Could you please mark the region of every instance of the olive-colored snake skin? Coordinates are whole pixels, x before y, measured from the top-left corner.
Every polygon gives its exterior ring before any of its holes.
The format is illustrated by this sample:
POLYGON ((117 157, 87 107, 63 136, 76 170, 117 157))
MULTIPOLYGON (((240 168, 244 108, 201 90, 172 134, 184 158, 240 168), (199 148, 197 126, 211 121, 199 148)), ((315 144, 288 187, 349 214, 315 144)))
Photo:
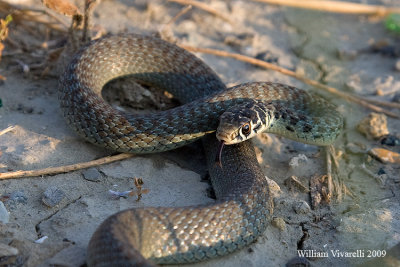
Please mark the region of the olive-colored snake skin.
MULTIPOLYGON (((93 143, 116 151, 138 153, 148 153, 169 150, 186 144, 215 131, 221 115, 226 109, 250 99, 265 100, 271 103, 277 100, 280 106, 284 102, 293 111, 290 115, 274 110, 275 118, 284 117, 291 127, 296 127, 296 109, 312 104, 313 97, 301 90, 284 85, 268 83, 250 83, 227 89, 215 73, 199 59, 181 48, 156 38, 127 34, 107 37, 91 43, 76 55, 60 80, 60 98, 62 111, 69 124, 83 137, 93 143), (115 110, 101 98, 102 86, 109 80, 129 74, 142 83, 158 87, 170 92, 180 101, 186 104, 170 110, 146 115, 134 115, 115 110)), ((152 266, 156 264, 170 264, 196 262, 228 254, 251 243, 265 230, 268 221, 270 197, 266 180, 257 162, 253 146, 248 142, 226 146, 222 154, 223 169, 214 163, 218 146, 214 135, 208 135, 203 139, 211 180, 217 199, 215 204, 175 208, 134 208, 117 213, 104 221, 94 234, 89 244, 87 260, 89 266, 152 266)), ((306 134, 302 135, 304 142, 327 145, 333 142, 340 130, 341 119, 328 102, 322 102, 326 111, 318 120, 317 124, 307 124, 306 134)), ((307 116, 301 115, 300 120, 307 120, 307 116)), ((296 139, 292 132, 288 137, 296 139)))

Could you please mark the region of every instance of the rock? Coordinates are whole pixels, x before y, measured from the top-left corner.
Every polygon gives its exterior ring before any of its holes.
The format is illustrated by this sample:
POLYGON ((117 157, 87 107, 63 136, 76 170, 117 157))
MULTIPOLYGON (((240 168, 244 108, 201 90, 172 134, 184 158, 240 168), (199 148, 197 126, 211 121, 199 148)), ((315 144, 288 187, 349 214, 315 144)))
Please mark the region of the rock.
POLYGON ((374 148, 369 151, 369 153, 370 155, 376 158, 380 161, 384 163, 395 163, 400 164, 400 154, 396 152, 391 151, 383 148, 374 148))
POLYGON ((48 236, 44 236, 34 241, 34 243, 38 244, 42 244, 47 238, 48 240, 48 236))
POLYGON ((288 178, 283 183, 287 186, 289 190, 293 190, 296 188, 302 192, 309 193, 309 191, 310 191, 308 187, 302 184, 298 177, 294 176, 292 176, 288 178))
POLYGON ((272 223, 273 226, 277 228, 281 231, 282 231, 282 232, 286 230, 286 224, 284 220, 282 220, 284 219, 280 217, 276 217, 274 218, 273 218, 271 223, 272 223))
MULTIPOLYGON (((240 51, 240 49, 251 46, 254 40, 255 35, 251 33, 244 33, 242 34, 228 34, 228 35, 224 37, 224 43, 240 51)), ((263 60, 264 59, 258 58, 259 59, 263 60)))
POLYGON ((361 80, 361 76, 362 74, 357 73, 352 75, 351 75, 345 83, 345 86, 350 90, 354 92, 358 92, 359 93, 363 91, 363 85, 361 80))
POLYGON ((273 197, 274 197, 280 194, 281 192, 280 186, 273 180, 269 178, 266 175, 265 177, 267 181, 270 192, 273 197))
POLYGON ((314 145, 311 145, 298 142, 293 141, 291 144, 292 148, 297 151, 302 152, 304 152, 317 153, 318 149, 318 147, 314 145))
POLYGON ((85 169, 87 170, 82 171, 83 178, 89 181, 97 182, 101 180, 102 175, 101 174, 97 169, 93 167, 94 168, 85 169))
POLYGON ((12 247, 2 243, 0 243, 0 258, 14 256, 16 256, 18 253, 19 252, 17 248, 12 247))
POLYGON ((5 224, 9 222, 9 213, 4 205, 2 201, 0 201, 0 222, 4 223, 5 224))
POLYGON ((391 101, 396 103, 400 103, 400 92, 396 92, 391 101))
POLYGON ((348 143, 346 146, 346 150, 348 153, 355 154, 362 154, 366 153, 366 148, 364 144, 356 143, 348 143))
POLYGON ((400 59, 396 61, 398 62, 395 63, 395 69, 398 71, 400 71, 400 59))
POLYGON ((42 201, 45 205, 49 207, 53 207, 60 203, 62 199, 63 199, 65 195, 63 191, 57 187, 55 186, 50 186, 45 190, 44 195, 42 198, 42 201))
POLYGON ((307 156, 303 154, 299 154, 299 155, 292 158, 291 159, 289 163, 289 166, 293 168, 293 167, 297 167, 301 164, 306 163, 308 160, 307 156))
POLYGON ((396 146, 400 145, 400 138, 396 137, 398 136, 390 135, 390 134, 386 136, 381 139, 381 144, 383 145, 392 146, 396 146))
POLYGON ((377 139, 381 138, 381 137, 389 134, 389 132, 387 126, 387 117, 383 114, 376 113, 372 112, 359 123, 357 127, 358 131, 360 132, 368 138, 366 139, 377 139))
POLYGON ((15 203, 27 204, 27 201, 28 199, 23 191, 15 191, 10 194, 10 198, 9 201, 13 201, 15 203))
POLYGON ((343 49, 338 49, 337 51, 337 55, 340 60, 353 60, 358 56, 358 52, 357 50, 343 49))
POLYGON ((293 207, 294 211, 298 214, 307 214, 311 212, 311 209, 309 205, 304 201, 301 201, 294 203, 293 207))
POLYGON ((262 51, 264 52, 260 52, 254 57, 257 59, 270 63, 278 63, 279 57, 275 56, 274 54, 269 51, 262 51))

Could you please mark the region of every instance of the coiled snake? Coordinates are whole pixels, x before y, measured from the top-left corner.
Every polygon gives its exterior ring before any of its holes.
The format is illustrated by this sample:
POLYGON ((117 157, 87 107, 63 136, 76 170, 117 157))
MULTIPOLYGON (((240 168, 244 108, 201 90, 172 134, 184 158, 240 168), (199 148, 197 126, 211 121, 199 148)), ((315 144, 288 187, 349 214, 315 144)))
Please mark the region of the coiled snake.
POLYGON ((107 37, 91 43, 75 56, 60 80, 60 101, 63 114, 72 128, 90 142, 119 152, 150 153, 173 149, 189 143, 206 135, 204 144, 211 180, 217 199, 214 204, 174 208, 135 208, 119 212, 105 220, 93 235, 89 244, 87 260, 89 266, 151 266, 155 264, 169 264, 195 262, 227 254, 243 247, 254 241, 266 229, 270 198, 266 180, 257 161, 253 147, 248 141, 225 147, 221 155, 223 168, 216 166, 217 142, 213 135, 207 135, 215 131, 221 119, 219 138, 242 138, 253 135, 247 133, 248 128, 226 133, 221 125, 228 123, 227 129, 231 130, 231 122, 238 119, 243 127, 243 117, 250 116, 249 126, 259 130, 268 123, 259 126, 260 122, 269 122, 270 131, 299 141, 320 145, 327 145, 333 142, 340 130, 343 121, 332 105, 320 98, 290 86, 265 82, 244 84, 228 89, 211 69, 200 60, 188 52, 161 39, 132 34, 107 37), (161 88, 170 92, 181 102, 186 104, 173 109, 146 115, 134 115, 115 110, 101 98, 101 92, 103 85, 114 78, 129 75, 139 82, 161 88))

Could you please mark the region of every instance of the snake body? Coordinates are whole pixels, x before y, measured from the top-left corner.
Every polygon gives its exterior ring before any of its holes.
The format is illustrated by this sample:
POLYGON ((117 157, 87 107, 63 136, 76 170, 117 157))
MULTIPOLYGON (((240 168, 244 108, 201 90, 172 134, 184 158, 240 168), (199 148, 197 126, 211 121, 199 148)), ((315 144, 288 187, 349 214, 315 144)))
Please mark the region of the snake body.
POLYGON ((269 214, 270 198, 266 180, 257 161, 253 147, 248 142, 227 146, 222 153, 223 169, 216 166, 214 160, 217 153, 217 142, 214 136, 208 135, 217 129, 219 118, 226 111, 253 101, 266 101, 273 110, 271 114, 279 121, 295 131, 283 130, 279 126, 275 132, 296 140, 323 145, 332 143, 340 130, 341 119, 325 100, 314 101, 314 97, 299 89, 281 84, 267 83, 249 83, 227 89, 215 73, 199 59, 179 47, 156 38, 132 34, 124 34, 104 38, 91 43, 76 55, 60 79, 60 99, 62 112, 71 127, 79 134, 92 143, 117 151, 136 153, 149 153, 170 150, 194 141, 202 137, 212 184, 217 198, 214 204, 174 208, 137 208, 125 210, 113 215, 103 222, 93 235, 89 244, 87 260, 89 266, 151 266, 155 264, 170 264, 196 262, 228 254, 253 242, 266 228, 269 214), (186 104, 173 109, 146 115, 134 115, 115 110, 101 98, 101 92, 103 85, 114 78, 129 75, 140 82, 170 91, 181 102, 186 104), (308 105, 320 107, 322 102, 327 112, 316 119, 297 110, 307 110, 308 105))

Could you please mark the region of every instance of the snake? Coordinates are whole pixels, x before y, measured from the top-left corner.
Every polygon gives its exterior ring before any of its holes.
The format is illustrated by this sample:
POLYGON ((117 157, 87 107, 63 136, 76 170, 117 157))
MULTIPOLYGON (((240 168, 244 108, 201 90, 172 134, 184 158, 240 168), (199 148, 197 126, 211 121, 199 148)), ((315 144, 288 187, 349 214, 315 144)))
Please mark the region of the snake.
POLYGON ((217 199, 211 204, 180 207, 142 207, 123 210, 107 218, 95 231, 88 244, 87 255, 87 266, 155 266, 159 264, 193 263, 226 255, 253 243, 266 229, 271 213, 271 196, 266 178, 258 163, 253 145, 244 141, 261 132, 271 132, 301 142, 323 146, 332 144, 339 134, 342 126, 342 119, 335 106, 321 97, 289 85, 267 82, 251 82, 227 88, 215 72, 201 60, 189 52, 157 37, 130 33, 125 33, 105 37, 92 41, 77 53, 66 68, 59 81, 59 97, 62 113, 70 127, 89 142, 113 151, 143 154, 171 150, 202 139, 210 179, 217 199), (141 84, 170 92, 182 105, 171 109, 147 114, 134 114, 113 107, 102 98, 101 90, 108 81, 127 75, 141 84), (222 167, 214 164, 219 152, 222 167), (223 150, 218 148, 221 143, 226 144, 223 150))

